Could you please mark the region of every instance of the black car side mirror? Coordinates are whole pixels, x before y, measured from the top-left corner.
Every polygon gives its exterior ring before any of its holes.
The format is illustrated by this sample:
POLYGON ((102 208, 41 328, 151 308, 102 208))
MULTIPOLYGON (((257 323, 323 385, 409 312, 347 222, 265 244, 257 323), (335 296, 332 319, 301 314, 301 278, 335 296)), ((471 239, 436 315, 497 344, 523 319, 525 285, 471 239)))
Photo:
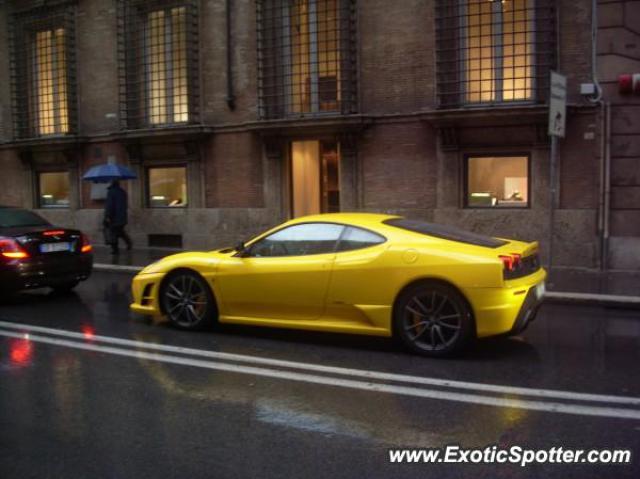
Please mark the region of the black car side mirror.
POLYGON ((248 251, 244 242, 239 242, 235 247, 236 252, 235 256, 239 257, 243 257, 247 256, 248 251))

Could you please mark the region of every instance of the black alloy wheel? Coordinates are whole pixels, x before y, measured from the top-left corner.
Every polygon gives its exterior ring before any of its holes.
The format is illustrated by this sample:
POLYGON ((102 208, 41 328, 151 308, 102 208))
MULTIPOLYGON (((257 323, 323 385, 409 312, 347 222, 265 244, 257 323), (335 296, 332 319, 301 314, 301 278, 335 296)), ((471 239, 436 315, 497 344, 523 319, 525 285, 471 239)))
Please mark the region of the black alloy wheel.
POLYGON ((468 303, 462 295, 452 287, 439 283, 424 282, 413 286, 404 291, 399 298, 394 309, 394 331, 397 337, 412 351, 426 356, 439 357, 451 355, 461 351, 475 336, 474 325, 471 309, 468 303))
POLYGON ((217 315, 217 310, 211 290, 202 277, 191 271, 178 271, 169 275, 163 284, 160 298, 163 311, 167 316, 171 324, 181 329, 196 330, 212 324, 217 315))

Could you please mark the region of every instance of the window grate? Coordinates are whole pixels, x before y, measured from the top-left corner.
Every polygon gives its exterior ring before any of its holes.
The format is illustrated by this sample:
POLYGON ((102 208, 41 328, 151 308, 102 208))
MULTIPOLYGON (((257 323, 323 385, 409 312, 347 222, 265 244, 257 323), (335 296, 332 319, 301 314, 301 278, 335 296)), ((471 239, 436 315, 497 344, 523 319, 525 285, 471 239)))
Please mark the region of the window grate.
POLYGON ((43 7, 12 13, 10 25, 10 41, 11 49, 10 70, 12 90, 12 104, 14 135, 17 139, 33 138, 46 136, 71 134, 77 132, 76 83, 75 32, 75 6, 63 4, 55 7, 43 7))
POLYGON ((262 119, 313 116, 325 114, 348 114, 357 112, 356 27, 356 0, 257 0, 259 102, 259 114, 262 119))
POLYGON ((546 0, 462 0, 455 2, 438 0, 436 15, 437 37, 437 73, 438 103, 441 108, 453 108, 465 105, 507 104, 516 102, 543 103, 547 101, 549 82, 549 71, 555 66, 556 18, 554 2, 546 0))
POLYGON ((118 11, 118 29, 120 112, 122 129, 136 129, 198 122, 199 89, 198 80, 198 0, 169 1, 165 0, 146 1, 134 0, 119 0, 118 11))

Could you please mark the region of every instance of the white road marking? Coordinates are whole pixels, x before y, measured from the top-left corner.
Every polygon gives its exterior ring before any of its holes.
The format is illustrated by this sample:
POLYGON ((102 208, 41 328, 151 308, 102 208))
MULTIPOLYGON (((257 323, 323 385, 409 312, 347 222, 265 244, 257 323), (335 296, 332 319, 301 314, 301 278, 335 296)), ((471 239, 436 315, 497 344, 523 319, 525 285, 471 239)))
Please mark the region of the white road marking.
MULTIPOLYGON (((29 336, 30 341, 65 347, 180 365, 197 367, 233 373, 245 374, 301 382, 381 393, 386 393, 431 399, 469 403, 496 407, 524 409, 538 411, 578 415, 640 420, 640 410, 614 407, 580 405, 546 401, 524 400, 453 392, 362 381, 256 367, 221 363, 163 354, 105 346, 84 342, 41 336, 33 334, 29 336)), ((0 331, 0 336, 15 338, 25 338, 23 333, 8 331, 0 331)))
MULTIPOLYGON (((636 406, 640 406, 640 397, 595 394, 556 390, 529 388, 450 380, 434 378, 413 376, 358 369, 338 367, 244 355, 211 351, 138 341, 106 336, 96 335, 91 337, 93 341, 141 348, 238 362, 280 367, 378 380, 408 383, 504 394, 520 395, 545 398, 614 403, 636 406)), ((33 331, 67 337, 85 339, 85 334, 66 330, 0 321, 0 327, 13 329, 33 331)))
MULTIPOLYGON (((227 361, 250 363, 294 369, 356 377, 360 379, 390 381, 442 387, 453 389, 465 389, 477 392, 493 392, 503 394, 540 397, 544 399, 561 399, 577 401, 586 401, 617 404, 632 406, 640 406, 640 398, 625 396, 604 395, 554 390, 535 389, 519 387, 445 380, 434 378, 418 377, 365 370, 326 366, 314 364, 280 360, 244 355, 232 354, 144 342, 106 336, 92 335, 89 341, 160 351, 217 359, 227 361)), ((79 339, 87 341, 86 336, 82 333, 51 328, 0 321, 0 327, 17 330, 23 330, 79 339)), ((32 339, 31 335, 0 331, 0 335, 11 334, 11 337, 26 337, 32 339)), ((227 365, 231 367, 242 368, 245 366, 227 365)), ((35 336, 41 339, 54 340, 45 337, 35 336)))

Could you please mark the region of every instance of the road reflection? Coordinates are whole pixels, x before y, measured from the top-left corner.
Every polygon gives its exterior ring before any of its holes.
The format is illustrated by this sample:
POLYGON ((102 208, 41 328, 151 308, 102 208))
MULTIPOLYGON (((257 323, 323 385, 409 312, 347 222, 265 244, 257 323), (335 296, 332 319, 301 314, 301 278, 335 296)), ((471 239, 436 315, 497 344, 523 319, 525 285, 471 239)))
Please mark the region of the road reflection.
POLYGON ((31 364, 33 356, 33 343, 28 338, 28 334, 23 338, 13 338, 9 340, 9 350, 10 352, 9 357, 11 366, 26 367, 31 364))
MULTIPOLYGON (((415 399, 396 395, 310 385, 296 382, 275 382, 254 376, 182 367, 139 358, 138 362, 149 378, 163 391, 162 398, 167 412, 187 407, 191 401, 211 403, 214 410, 225 410, 230 406, 237 408, 239 414, 250 416, 249 421, 273 427, 332 436, 363 439, 383 446, 406 445, 413 447, 435 447, 455 438, 469 445, 484 446, 491 443, 496 443, 528 417, 528 411, 513 411, 496 408, 480 408, 474 405, 456 404, 457 421, 445 429, 441 428, 443 411, 429 409, 442 403, 433 401, 426 410, 415 410, 415 399), (470 427, 471 424, 487 421, 492 424, 492 428, 470 427)), ((149 333, 135 336, 135 340, 162 344, 160 338, 149 333)))

